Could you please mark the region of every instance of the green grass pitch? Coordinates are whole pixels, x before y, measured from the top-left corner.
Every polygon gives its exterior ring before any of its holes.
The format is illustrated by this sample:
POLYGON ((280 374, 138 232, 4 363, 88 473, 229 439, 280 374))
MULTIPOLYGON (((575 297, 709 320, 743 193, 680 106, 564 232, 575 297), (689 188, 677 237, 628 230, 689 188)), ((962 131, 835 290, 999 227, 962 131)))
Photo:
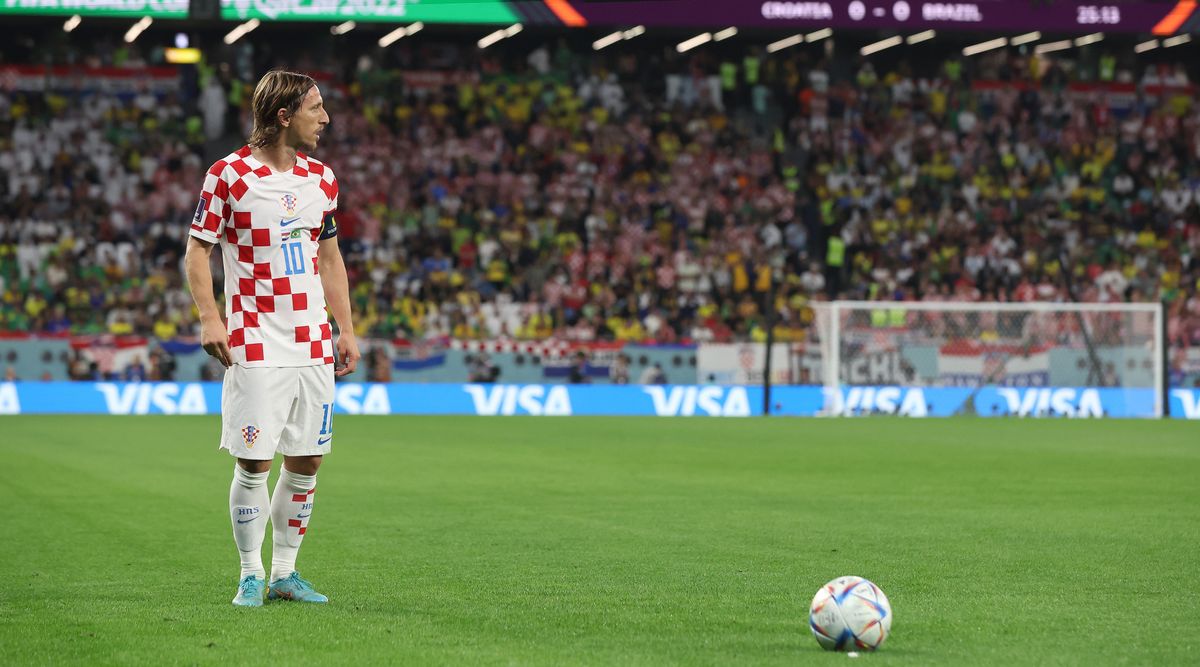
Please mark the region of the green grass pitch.
POLYGON ((890 596, 896 617, 892 635, 881 651, 856 661, 882 665, 1196 664, 1200 659, 1200 427, 1182 422, 986 420, 757 420, 570 418, 339 417, 334 451, 320 473, 315 510, 298 568, 333 600, 325 607, 279 602, 255 610, 231 607, 238 569, 226 505, 233 460, 215 448, 218 419, 184 417, 0 417, 0 664, 280 664, 747 665, 844 664, 846 656, 821 652, 807 628, 807 605, 818 586, 841 574, 872 578, 890 596))

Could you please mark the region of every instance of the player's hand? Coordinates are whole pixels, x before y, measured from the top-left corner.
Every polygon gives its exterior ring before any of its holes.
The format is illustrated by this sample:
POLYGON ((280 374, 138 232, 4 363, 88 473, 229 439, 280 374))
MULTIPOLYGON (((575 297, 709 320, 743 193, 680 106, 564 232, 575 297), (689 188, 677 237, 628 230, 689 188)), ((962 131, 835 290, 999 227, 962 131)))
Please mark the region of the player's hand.
POLYGON ((336 345, 338 363, 340 367, 335 372, 335 376, 344 376, 350 374, 356 369, 360 354, 356 339, 353 333, 346 332, 339 334, 336 345))
POLYGON ((225 324, 219 316, 205 320, 201 320, 201 343, 204 351, 222 363, 224 367, 229 368, 232 364, 232 359, 228 341, 228 334, 225 324))

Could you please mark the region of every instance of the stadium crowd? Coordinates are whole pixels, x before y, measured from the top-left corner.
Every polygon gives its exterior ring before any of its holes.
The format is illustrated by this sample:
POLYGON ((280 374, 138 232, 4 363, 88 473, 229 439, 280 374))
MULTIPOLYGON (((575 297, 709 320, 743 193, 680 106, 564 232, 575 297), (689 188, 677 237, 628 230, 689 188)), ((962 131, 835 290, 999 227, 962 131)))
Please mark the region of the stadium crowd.
MULTIPOLYGON (((813 318, 808 303, 823 299, 1019 301, 1164 301, 1169 305, 1171 342, 1200 346, 1200 117, 1183 67, 1124 71, 1101 58, 1099 70, 1086 73, 1011 52, 923 71, 904 64, 882 74, 866 59, 841 76, 824 59, 746 53, 738 60, 688 54, 645 67, 635 58, 597 59, 560 48, 540 47, 516 68, 483 58, 474 68, 419 79, 372 65, 345 68, 356 75, 322 79, 334 123, 318 154, 337 171, 342 195, 339 219, 361 336, 372 338, 489 338, 652 341, 763 340, 768 312, 778 312, 777 340, 803 340, 813 318), (1100 88, 1081 93, 1068 84, 1080 78, 1140 84, 1123 99, 1100 88)), ((203 141, 221 136, 224 117, 247 123, 247 83, 226 71, 212 74, 194 102, 144 94, 94 94, 85 105, 60 93, 0 92, 0 330, 53 333, 134 333, 165 338, 196 333, 197 324, 178 270, 183 241, 205 167, 203 141)))

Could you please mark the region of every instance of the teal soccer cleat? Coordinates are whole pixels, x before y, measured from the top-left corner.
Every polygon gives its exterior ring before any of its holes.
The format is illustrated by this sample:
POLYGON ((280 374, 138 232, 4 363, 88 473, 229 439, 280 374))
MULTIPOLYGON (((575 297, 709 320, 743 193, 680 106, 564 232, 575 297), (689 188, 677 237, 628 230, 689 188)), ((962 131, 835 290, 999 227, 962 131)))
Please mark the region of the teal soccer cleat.
POLYGON ((232 605, 247 607, 258 607, 263 605, 265 581, 261 578, 251 574, 244 577, 240 580, 237 594, 232 601, 232 605))
POLYGON ((288 577, 278 579, 270 583, 268 594, 268 599, 283 599, 303 602, 320 603, 328 603, 328 598, 314 590, 311 583, 301 578, 297 572, 293 571, 288 577))

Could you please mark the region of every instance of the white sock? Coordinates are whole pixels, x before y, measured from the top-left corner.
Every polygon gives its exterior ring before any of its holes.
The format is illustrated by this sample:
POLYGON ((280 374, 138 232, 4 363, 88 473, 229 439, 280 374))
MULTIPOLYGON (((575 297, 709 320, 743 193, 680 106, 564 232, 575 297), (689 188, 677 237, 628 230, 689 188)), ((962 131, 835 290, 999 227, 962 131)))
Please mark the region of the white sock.
POLYGON ((312 511, 315 494, 316 476, 307 476, 290 472, 284 466, 280 473, 271 503, 271 519, 273 527, 273 542, 271 582, 288 576, 295 570, 295 563, 312 511))
POLYGON ((266 485, 269 472, 251 473, 236 464, 229 498, 230 512, 234 538, 240 555, 241 565, 240 578, 250 574, 265 578, 261 549, 265 534, 269 501, 266 485))

